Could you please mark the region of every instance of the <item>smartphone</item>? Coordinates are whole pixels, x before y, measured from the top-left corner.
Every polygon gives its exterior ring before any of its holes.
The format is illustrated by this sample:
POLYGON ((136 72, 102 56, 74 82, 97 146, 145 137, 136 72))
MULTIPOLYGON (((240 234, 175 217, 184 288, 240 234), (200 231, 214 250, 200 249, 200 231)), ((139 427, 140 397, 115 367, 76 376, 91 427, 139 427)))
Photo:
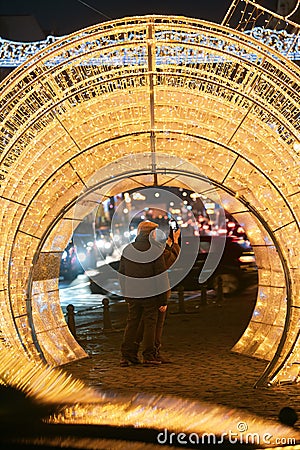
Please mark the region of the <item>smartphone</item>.
POLYGON ((176 221, 174 220, 170 220, 169 224, 171 229, 174 231, 176 231, 178 229, 178 225, 176 221))
POLYGON ((169 230, 169 236, 173 242, 173 232, 177 230, 179 228, 177 222, 173 219, 172 218, 169 222, 170 229, 169 230))

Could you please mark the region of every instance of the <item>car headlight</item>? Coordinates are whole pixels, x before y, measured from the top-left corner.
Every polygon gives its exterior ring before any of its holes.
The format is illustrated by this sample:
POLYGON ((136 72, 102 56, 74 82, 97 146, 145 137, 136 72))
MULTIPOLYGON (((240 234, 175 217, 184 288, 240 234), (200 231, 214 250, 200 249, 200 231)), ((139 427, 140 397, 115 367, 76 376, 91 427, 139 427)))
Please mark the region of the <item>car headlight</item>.
POLYGON ((80 262, 81 262, 85 261, 86 257, 87 256, 83 253, 77 253, 77 257, 80 262))
POLYGON ((239 261, 242 263, 250 263, 254 262, 255 264, 255 257, 252 255, 241 255, 243 256, 239 257, 239 261))

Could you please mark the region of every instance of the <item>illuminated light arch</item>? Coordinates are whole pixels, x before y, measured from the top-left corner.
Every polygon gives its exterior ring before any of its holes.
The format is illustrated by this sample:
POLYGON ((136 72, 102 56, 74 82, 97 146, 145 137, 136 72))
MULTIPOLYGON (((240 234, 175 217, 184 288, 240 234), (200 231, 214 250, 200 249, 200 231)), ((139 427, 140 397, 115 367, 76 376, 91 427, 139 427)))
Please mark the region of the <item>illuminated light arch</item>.
MULTIPOLYGON (((6 354, 12 350, 24 360, 42 362, 57 366, 86 355, 68 331, 60 306, 58 284, 60 257, 72 232, 73 221, 82 219, 104 195, 116 193, 143 184, 152 185, 154 172, 161 183, 188 186, 200 192, 207 192, 204 175, 214 187, 214 193, 220 196, 226 209, 243 225, 253 245, 259 269, 259 289, 255 311, 246 331, 233 350, 247 355, 266 359, 271 362, 257 384, 297 381, 299 360, 300 248, 299 220, 300 212, 299 161, 299 68, 272 49, 237 31, 219 25, 181 17, 146 16, 122 19, 91 27, 55 42, 12 73, 1 86, 1 230, 1 277, 0 295, 1 353, 6 354)), ((5 381, 13 378, 13 365, 6 361, 6 366, 0 365, 0 378, 5 381)))

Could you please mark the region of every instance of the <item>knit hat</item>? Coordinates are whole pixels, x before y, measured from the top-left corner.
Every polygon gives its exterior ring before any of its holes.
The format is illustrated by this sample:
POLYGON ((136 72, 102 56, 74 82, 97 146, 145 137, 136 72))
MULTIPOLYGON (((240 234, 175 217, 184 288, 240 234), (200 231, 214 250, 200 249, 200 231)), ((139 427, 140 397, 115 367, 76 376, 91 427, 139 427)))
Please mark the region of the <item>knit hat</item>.
POLYGON ((142 233, 146 234, 150 234, 150 232, 158 227, 158 224, 155 223, 150 221, 142 221, 144 222, 140 222, 137 229, 137 234, 142 233))

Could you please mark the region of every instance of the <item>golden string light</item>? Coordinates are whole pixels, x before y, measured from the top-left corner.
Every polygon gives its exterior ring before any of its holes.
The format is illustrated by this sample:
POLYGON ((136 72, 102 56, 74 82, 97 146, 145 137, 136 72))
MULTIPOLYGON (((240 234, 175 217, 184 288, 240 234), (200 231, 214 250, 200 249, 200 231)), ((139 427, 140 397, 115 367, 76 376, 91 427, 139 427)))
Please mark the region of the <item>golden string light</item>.
MULTIPOLYGON (((179 17, 145 16, 107 22, 73 34, 53 43, 18 69, 0 86, 1 150, 0 182, 1 208, 0 317, 1 340, 0 346, 2 354, 24 355, 28 360, 56 366, 87 356, 67 329, 60 306, 58 280, 60 257, 72 232, 72 219, 80 220, 90 212, 101 195, 130 189, 138 182, 153 184, 153 173, 167 185, 176 175, 177 185, 188 186, 201 193, 201 180, 205 176, 213 184, 226 209, 233 214, 246 231, 254 248, 259 269, 259 284, 257 304, 249 325, 234 351, 269 360, 270 364, 260 380, 261 384, 297 381, 300 356, 298 337, 300 290, 300 268, 299 109, 299 68, 274 50, 235 30, 207 22, 179 17)), ((5 369, 0 362, 0 379, 10 379, 1 373, 5 369)), ((47 379, 51 385, 52 371, 47 379)))

